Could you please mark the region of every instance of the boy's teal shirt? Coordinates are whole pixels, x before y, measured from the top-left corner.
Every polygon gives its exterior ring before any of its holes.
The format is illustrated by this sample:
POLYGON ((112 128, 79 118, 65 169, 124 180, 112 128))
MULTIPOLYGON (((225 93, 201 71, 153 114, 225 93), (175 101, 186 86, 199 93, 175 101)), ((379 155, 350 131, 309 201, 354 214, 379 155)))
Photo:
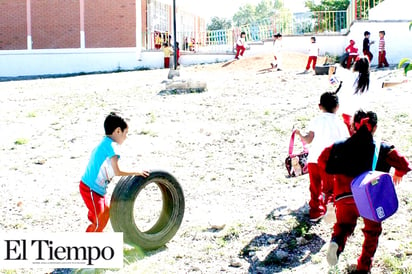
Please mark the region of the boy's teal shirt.
POLYGON ((96 148, 92 151, 90 159, 85 172, 81 179, 83 183, 90 187, 91 190, 103 196, 107 193, 107 186, 110 181, 115 175, 111 164, 111 158, 117 155, 120 159, 120 156, 117 152, 118 148, 118 144, 109 137, 105 136, 96 148))

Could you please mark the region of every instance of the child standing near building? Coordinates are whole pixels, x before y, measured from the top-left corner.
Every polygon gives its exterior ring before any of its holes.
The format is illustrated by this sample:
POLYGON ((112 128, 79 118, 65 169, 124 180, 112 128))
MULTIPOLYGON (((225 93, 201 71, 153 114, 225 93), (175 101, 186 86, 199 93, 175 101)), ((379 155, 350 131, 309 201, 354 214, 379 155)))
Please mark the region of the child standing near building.
POLYGON ((179 42, 176 42, 176 47, 175 52, 176 50, 177 64, 175 65, 180 66, 179 60, 180 58, 180 53, 179 42))
POLYGON ((370 33, 369 31, 365 31, 364 33, 363 48, 363 54, 368 57, 369 61, 370 64, 373 58, 373 54, 370 51, 370 45, 374 43, 374 41, 370 41, 369 39, 370 37, 370 33))
POLYGON ((310 38, 311 42, 309 48, 309 53, 306 69, 304 72, 305 74, 308 73, 312 63, 312 66, 313 71, 315 74, 315 70, 318 54, 319 56, 319 48, 317 44, 316 45, 316 40, 315 36, 310 38))
POLYGON ((309 124, 307 135, 302 135, 299 129, 294 132, 306 143, 310 145, 308 159, 308 170, 310 182, 310 186, 309 217, 311 221, 317 221, 325 215, 328 204, 333 202, 333 176, 326 174, 323 170, 319 168, 317 162, 319 156, 324 149, 337 141, 343 140, 349 137, 349 133, 344 123, 336 114, 339 107, 339 101, 336 92, 326 92, 321 95, 320 102, 318 106, 321 112, 321 114, 313 119, 309 124))
POLYGON ((358 48, 355 47, 355 41, 351 39, 349 45, 345 48, 345 52, 346 52, 349 54, 347 60, 347 69, 350 69, 352 65, 352 62, 354 62, 356 58, 357 57, 359 56, 358 52, 358 48))
POLYGON ((171 46, 167 43, 164 43, 163 45, 164 59, 164 68, 170 68, 170 58, 173 52, 173 50, 171 46))
POLYGON ((239 56, 242 56, 243 58, 243 55, 246 49, 246 43, 245 41, 246 33, 242 31, 239 38, 238 39, 236 43, 236 52, 235 59, 239 59, 239 56))
POLYGON ((128 133, 128 126, 124 119, 114 113, 110 113, 106 118, 104 122, 104 127, 106 135, 92 152, 90 159, 85 172, 81 179, 79 187, 81 195, 88 209, 88 218, 92 223, 87 227, 86 232, 102 232, 108 222, 110 209, 106 196, 108 184, 114 176, 141 176, 145 177, 149 176, 149 172, 145 171, 139 172, 127 172, 120 170, 118 163, 120 156, 118 152, 118 146, 124 142, 128 133))
MULTIPOLYGON (((343 142, 339 142, 325 149, 321 154, 318 160, 319 167, 330 174, 335 174, 334 190, 336 211, 336 221, 327 253, 327 260, 330 266, 337 265, 339 256, 343 252, 348 238, 354 231, 359 217, 359 213, 352 195, 351 188, 351 183, 354 178, 366 171, 371 170, 373 160, 375 152, 375 143, 373 139, 373 135, 377 128, 377 115, 373 112, 357 111, 354 116, 354 124, 355 132, 350 138, 343 142)), ((373 257, 377 248, 379 237, 382 231, 381 223, 372 221, 364 218, 364 228, 362 229, 364 236, 364 240, 361 254, 357 260, 356 273, 370 273, 373 257)), ((381 143, 379 153, 376 170, 388 172, 391 167, 395 168, 395 172, 393 178, 394 184, 399 184, 403 176, 412 169, 406 158, 400 155, 394 147, 385 143, 381 143)))
POLYGON ((383 68, 383 66, 388 67, 389 67, 389 65, 386 58, 386 53, 385 46, 386 48, 385 42, 385 38, 384 40, 385 35, 385 31, 379 31, 379 38, 380 36, 379 43, 379 47, 378 64, 378 68, 383 68))
POLYGON ((280 71, 282 70, 283 56, 282 55, 283 47, 282 38, 282 34, 278 33, 274 35, 274 56, 275 62, 271 63, 272 68, 277 70, 280 71))

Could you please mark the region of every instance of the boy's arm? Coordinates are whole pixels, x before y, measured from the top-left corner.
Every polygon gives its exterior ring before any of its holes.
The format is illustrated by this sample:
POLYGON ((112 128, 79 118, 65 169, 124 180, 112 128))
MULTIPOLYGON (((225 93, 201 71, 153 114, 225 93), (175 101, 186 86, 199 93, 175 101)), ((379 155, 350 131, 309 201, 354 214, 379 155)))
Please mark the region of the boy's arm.
POLYGON ((393 82, 395 81, 391 82, 382 82, 382 88, 389 87, 391 87, 396 86, 401 84, 406 83, 409 81, 405 79, 406 80, 401 81, 393 82))
POLYGON ((310 144, 313 140, 314 136, 314 132, 313 131, 309 131, 306 135, 302 135, 299 129, 298 128, 295 132, 301 139, 302 140, 307 144, 310 144))
POLYGON ((148 171, 136 172, 128 172, 120 170, 118 163, 118 161, 119 157, 116 155, 111 158, 111 162, 112 166, 115 176, 141 176, 145 177, 149 176, 149 172, 148 171))

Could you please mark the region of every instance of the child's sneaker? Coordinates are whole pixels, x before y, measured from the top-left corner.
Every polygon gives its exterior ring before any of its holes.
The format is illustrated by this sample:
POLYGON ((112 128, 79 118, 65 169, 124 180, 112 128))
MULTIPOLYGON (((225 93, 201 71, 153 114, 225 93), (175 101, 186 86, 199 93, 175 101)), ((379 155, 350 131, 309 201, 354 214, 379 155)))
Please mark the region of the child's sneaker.
POLYGON ((328 203, 327 205, 327 209, 326 213, 324 217, 324 221, 327 223, 335 223, 337 219, 336 218, 336 214, 335 209, 333 203, 328 203))
POLYGON ((319 215, 311 217, 310 218, 309 220, 312 222, 317 222, 324 217, 324 214, 319 214, 319 215))
POLYGON ((339 247, 337 243, 332 241, 331 243, 330 241, 329 247, 327 253, 327 261, 330 266, 333 266, 337 264, 338 262, 338 247, 339 247))

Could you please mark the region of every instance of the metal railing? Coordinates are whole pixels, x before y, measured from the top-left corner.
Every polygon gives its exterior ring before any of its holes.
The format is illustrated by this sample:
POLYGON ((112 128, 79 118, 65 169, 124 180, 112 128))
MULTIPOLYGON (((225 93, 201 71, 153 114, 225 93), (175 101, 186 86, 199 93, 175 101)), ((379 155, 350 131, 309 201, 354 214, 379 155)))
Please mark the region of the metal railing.
MULTIPOLYGON (((243 30, 246 34, 246 40, 250 42, 263 41, 273 39, 273 35, 278 32, 284 35, 298 35, 339 34, 347 32, 351 24, 355 20, 368 19, 369 15, 369 10, 385 0, 353 0, 346 11, 322 11, 294 13, 290 12, 276 12, 272 17, 246 25, 241 26, 230 29, 209 31, 197 33, 184 33, 186 32, 177 33, 177 40, 180 45, 180 49, 194 51, 225 52, 232 51, 237 38, 243 30), (186 42, 188 36, 189 42, 186 42)), ((153 45, 149 41, 147 49, 153 49, 153 45)))
POLYGON ((358 20, 367 20, 369 17, 369 10, 374 7, 383 2, 385 0, 352 0, 347 10, 348 18, 348 25, 350 26, 353 21, 358 20))

